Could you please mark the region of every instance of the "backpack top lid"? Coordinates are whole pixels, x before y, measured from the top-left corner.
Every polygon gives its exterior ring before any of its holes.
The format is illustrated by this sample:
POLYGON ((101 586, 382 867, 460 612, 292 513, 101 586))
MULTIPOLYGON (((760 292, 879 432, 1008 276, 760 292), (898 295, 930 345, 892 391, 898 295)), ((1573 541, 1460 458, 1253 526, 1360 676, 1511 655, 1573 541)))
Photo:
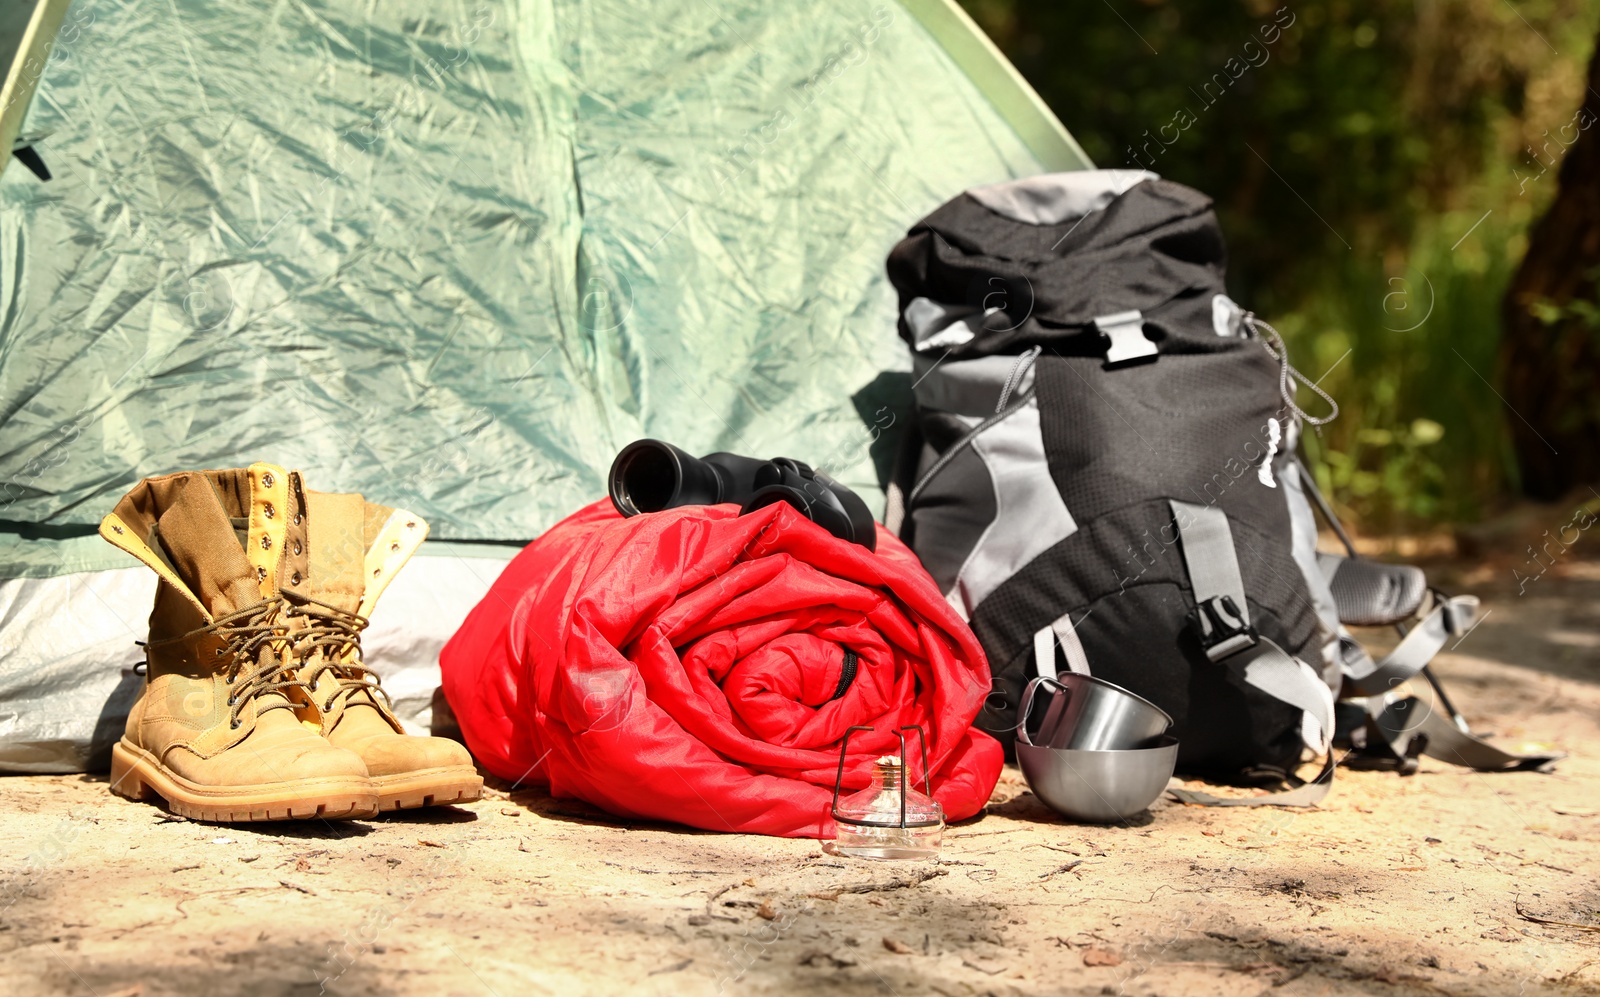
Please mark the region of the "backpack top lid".
POLYGON ((1217 336, 1236 336, 1239 311, 1225 295, 1226 252, 1211 200, 1196 190, 1138 170, 1092 170, 1044 175, 968 190, 919 221, 889 255, 888 272, 901 297, 900 335, 918 352, 934 350, 955 359, 1016 352, 1041 343, 1064 355, 1095 355, 1104 351, 1095 320, 1137 310, 1161 352, 1209 352, 1218 348, 1217 336))
POLYGON ((1030 225, 1055 225, 1075 222, 1087 215, 1104 209, 1114 199, 1141 182, 1161 179, 1151 171, 1107 169, 1074 171, 1046 174, 972 188, 963 193, 1001 216, 1030 225))

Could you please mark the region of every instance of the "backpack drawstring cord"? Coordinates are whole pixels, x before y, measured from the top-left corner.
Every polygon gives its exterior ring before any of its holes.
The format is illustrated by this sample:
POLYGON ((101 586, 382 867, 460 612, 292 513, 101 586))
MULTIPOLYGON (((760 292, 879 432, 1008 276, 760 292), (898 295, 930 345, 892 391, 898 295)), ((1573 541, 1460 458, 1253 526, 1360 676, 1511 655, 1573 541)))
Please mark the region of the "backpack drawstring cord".
POLYGON ((1019 356, 1012 369, 1002 389, 995 411, 997 415, 1004 411, 1012 393, 1034 361, 1041 355, 1043 349, 1042 345, 1037 345, 1019 356))
POLYGON ((1274 327, 1251 312, 1246 312, 1242 321, 1260 337, 1263 347, 1280 363, 1280 393, 1288 409, 1299 419, 1316 427, 1320 427, 1334 420, 1338 415, 1339 407, 1336 401, 1316 383, 1312 382, 1290 364, 1287 349, 1280 334, 1274 327), (1320 418, 1311 416, 1296 404, 1290 382, 1291 376, 1323 399, 1330 408, 1329 414, 1320 418))

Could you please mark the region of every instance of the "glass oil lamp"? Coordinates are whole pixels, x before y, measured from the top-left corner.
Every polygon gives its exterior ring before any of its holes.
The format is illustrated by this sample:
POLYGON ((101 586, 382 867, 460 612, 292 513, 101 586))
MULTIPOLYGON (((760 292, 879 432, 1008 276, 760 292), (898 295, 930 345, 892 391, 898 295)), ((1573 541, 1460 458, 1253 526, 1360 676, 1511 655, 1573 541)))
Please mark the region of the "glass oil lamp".
POLYGON ((833 851, 837 854, 869 859, 936 859, 944 827, 942 807, 932 798, 927 763, 925 735, 919 726, 907 726, 894 731, 900 743, 900 756, 886 755, 876 759, 871 786, 840 798, 848 741, 853 732, 875 730, 869 726, 854 726, 847 731, 841 747, 841 758, 830 811, 838 829, 833 851), (906 730, 915 730, 919 736, 924 776, 924 788, 920 792, 908 778, 905 737, 906 730))

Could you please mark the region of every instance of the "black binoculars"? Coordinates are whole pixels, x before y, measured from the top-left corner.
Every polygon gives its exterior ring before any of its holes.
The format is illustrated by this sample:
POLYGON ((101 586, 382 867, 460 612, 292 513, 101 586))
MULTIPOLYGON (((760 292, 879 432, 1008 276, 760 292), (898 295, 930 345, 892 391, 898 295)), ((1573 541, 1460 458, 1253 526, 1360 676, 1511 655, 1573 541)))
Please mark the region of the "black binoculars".
POLYGON ((721 452, 696 458, 669 443, 645 438, 628 445, 615 458, 609 476, 609 493, 615 508, 625 517, 688 505, 739 503, 742 515, 776 502, 786 502, 836 537, 875 550, 876 525, 864 501, 852 491, 804 463, 788 458, 762 460, 721 452))

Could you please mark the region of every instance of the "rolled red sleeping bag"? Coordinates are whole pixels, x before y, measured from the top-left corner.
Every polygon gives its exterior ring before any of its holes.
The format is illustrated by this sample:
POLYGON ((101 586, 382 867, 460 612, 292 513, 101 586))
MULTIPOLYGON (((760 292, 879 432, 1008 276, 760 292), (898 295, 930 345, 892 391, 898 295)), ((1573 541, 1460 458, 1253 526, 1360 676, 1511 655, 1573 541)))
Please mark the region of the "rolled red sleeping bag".
MULTIPOLYGON (((874 759, 899 750, 893 729, 914 723, 925 730, 933 793, 951 820, 974 815, 986 804, 1003 764, 1000 743, 970 726, 991 686, 988 665, 972 632, 947 604, 912 552, 882 529, 875 552, 835 538, 782 502, 739 517, 736 505, 693 506, 624 518, 604 499, 557 524, 513 560, 442 652, 443 689, 474 755, 491 773, 522 785, 546 784, 554 796, 579 798, 620 816, 671 821, 705 829, 790 836, 834 837, 828 811, 843 735, 854 724, 877 728, 851 737, 844 787, 864 788, 874 759)), ((909 734, 910 774, 920 782, 922 767, 915 734, 909 734)))

